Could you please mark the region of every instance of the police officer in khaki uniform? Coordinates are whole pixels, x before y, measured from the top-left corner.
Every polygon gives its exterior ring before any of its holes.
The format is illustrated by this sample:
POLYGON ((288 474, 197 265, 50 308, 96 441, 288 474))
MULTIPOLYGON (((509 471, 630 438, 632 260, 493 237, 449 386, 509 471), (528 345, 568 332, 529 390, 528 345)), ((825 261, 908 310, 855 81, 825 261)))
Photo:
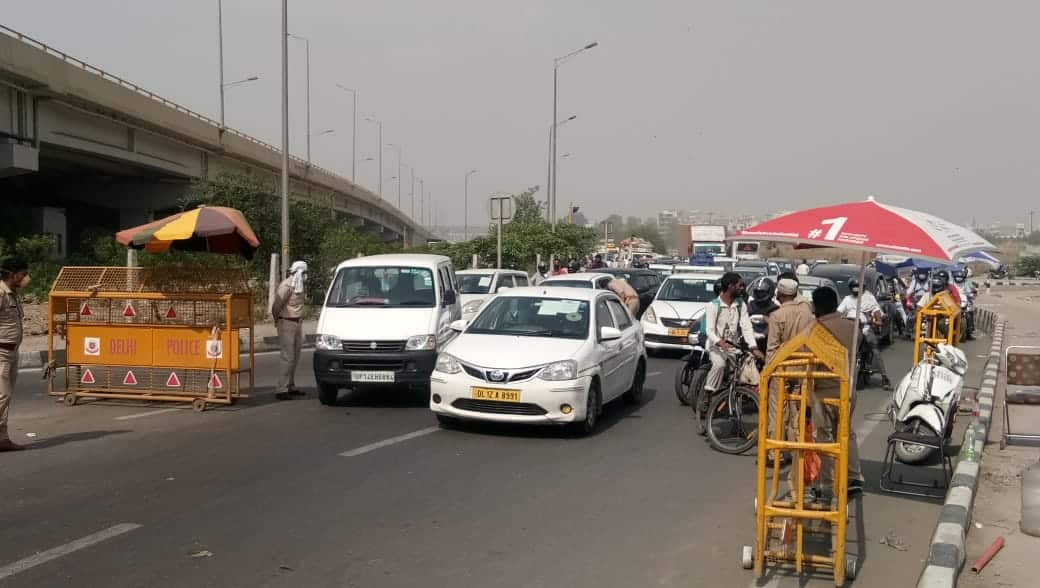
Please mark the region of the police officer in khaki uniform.
POLYGON ((302 326, 305 297, 304 286, 308 269, 307 263, 301 261, 295 261, 290 268, 288 277, 278 285, 272 307, 272 315, 275 319, 280 348, 281 368, 276 399, 286 400, 293 396, 302 396, 306 393, 296 388, 294 378, 300 355, 303 339, 302 326))
POLYGON ((0 260, 0 452, 21 450, 25 448, 10 440, 7 429, 10 403, 13 395, 18 373, 19 348, 23 335, 23 322, 24 314, 17 294, 18 290, 27 287, 30 281, 28 263, 22 258, 13 256, 0 260))

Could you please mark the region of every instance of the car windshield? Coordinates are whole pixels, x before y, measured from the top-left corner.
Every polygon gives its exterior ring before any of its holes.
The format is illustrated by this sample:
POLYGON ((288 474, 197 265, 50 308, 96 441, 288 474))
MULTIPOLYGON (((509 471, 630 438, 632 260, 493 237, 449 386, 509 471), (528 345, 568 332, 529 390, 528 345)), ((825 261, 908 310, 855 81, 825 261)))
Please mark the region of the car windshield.
POLYGON ((432 270, 424 268, 387 266, 389 267, 349 267, 340 269, 336 275, 326 302, 326 307, 434 307, 436 303, 435 287, 432 270))
POLYGON ((581 339, 587 338, 589 331, 589 305, 588 301, 568 299, 508 296, 496 298, 489 303, 466 330, 466 334, 484 334, 581 339))
POLYGON ((721 244, 703 244, 701 245, 695 245, 693 251, 694 255, 701 253, 709 253, 716 256, 720 256, 725 254, 725 246, 721 244))
POLYGON ((490 292, 491 284, 493 280, 493 275, 461 274, 457 274, 461 294, 486 294, 490 292))
POLYGON ((715 279, 692 278, 674 278, 666 280, 657 296, 657 300, 692 302, 709 302, 715 298, 714 287, 715 279))
POLYGON ((588 280, 547 280, 543 285, 555 287, 567 287, 591 289, 593 286, 592 282, 588 280))

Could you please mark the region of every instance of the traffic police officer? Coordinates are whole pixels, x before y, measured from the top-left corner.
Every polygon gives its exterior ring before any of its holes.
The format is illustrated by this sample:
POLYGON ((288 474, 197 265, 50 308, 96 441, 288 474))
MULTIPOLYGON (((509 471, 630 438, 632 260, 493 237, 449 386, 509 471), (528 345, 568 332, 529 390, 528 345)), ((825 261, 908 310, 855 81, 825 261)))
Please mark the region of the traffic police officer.
POLYGON ((30 279, 27 262, 20 257, 11 256, 0 260, 0 452, 21 450, 25 448, 10 440, 7 429, 10 403, 13 395, 18 373, 19 348, 23 335, 23 321, 24 315, 17 292, 29 285, 30 279))

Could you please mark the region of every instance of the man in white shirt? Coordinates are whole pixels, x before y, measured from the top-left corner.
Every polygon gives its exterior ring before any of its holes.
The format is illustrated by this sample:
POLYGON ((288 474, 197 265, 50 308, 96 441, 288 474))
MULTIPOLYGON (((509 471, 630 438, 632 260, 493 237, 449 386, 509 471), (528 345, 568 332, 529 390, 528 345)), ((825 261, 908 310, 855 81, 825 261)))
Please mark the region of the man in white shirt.
POLYGON ((741 338, 756 357, 762 359, 763 355, 757 346, 751 321, 746 305, 739 295, 743 288, 742 277, 734 272, 727 272, 719 280, 720 289, 718 297, 706 307, 704 319, 709 356, 712 366, 706 378, 704 388, 710 394, 717 391, 725 378, 727 362, 737 354, 736 344, 741 338))
POLYGON ((796 275, 801 276, 806 276, 810 274, 811 269, 809 265, 804 258, 801 263, 797 267, 795 271, 796 275))
POLYGON ((854 278, 849 281, 849 295, 845 297, 839 305, 837 312, 844 317, 851 320, 857 320, 856 311, 858 297, 860 312, 858 319, 863 335, 863 343, 869 345, 873 348, 873 370, 881 373, 883 390, 891 390, 892 388, 878 345, 877 337, 871 325, 880 325, 884 315, 883 311, 874 294, 867 290, 861 291, 858 279, 854 278))

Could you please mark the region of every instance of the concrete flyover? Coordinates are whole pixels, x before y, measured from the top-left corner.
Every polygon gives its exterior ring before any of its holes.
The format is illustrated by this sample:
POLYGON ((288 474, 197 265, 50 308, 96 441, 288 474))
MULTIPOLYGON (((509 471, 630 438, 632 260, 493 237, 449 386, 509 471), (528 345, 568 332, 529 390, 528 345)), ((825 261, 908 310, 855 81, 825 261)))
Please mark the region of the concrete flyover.
MULTIPOLYGON (((69 253, 67 242, 89 226, 113 229, 149 220, 154 215, 172 210, 189 191, 192 179, 213 177, 225 171, 254 175, 277 191, 281 166, 281 150, 161 97, 138 86, 0 25, 0 204, 31 232, 59 235, 61 253, 69 253)), ((385 240, 417 245, 434 236, 380 196, 332 172, 292 156, 290 163, 290 197, 328 204, 353 224, 381 234, 385 240)))

